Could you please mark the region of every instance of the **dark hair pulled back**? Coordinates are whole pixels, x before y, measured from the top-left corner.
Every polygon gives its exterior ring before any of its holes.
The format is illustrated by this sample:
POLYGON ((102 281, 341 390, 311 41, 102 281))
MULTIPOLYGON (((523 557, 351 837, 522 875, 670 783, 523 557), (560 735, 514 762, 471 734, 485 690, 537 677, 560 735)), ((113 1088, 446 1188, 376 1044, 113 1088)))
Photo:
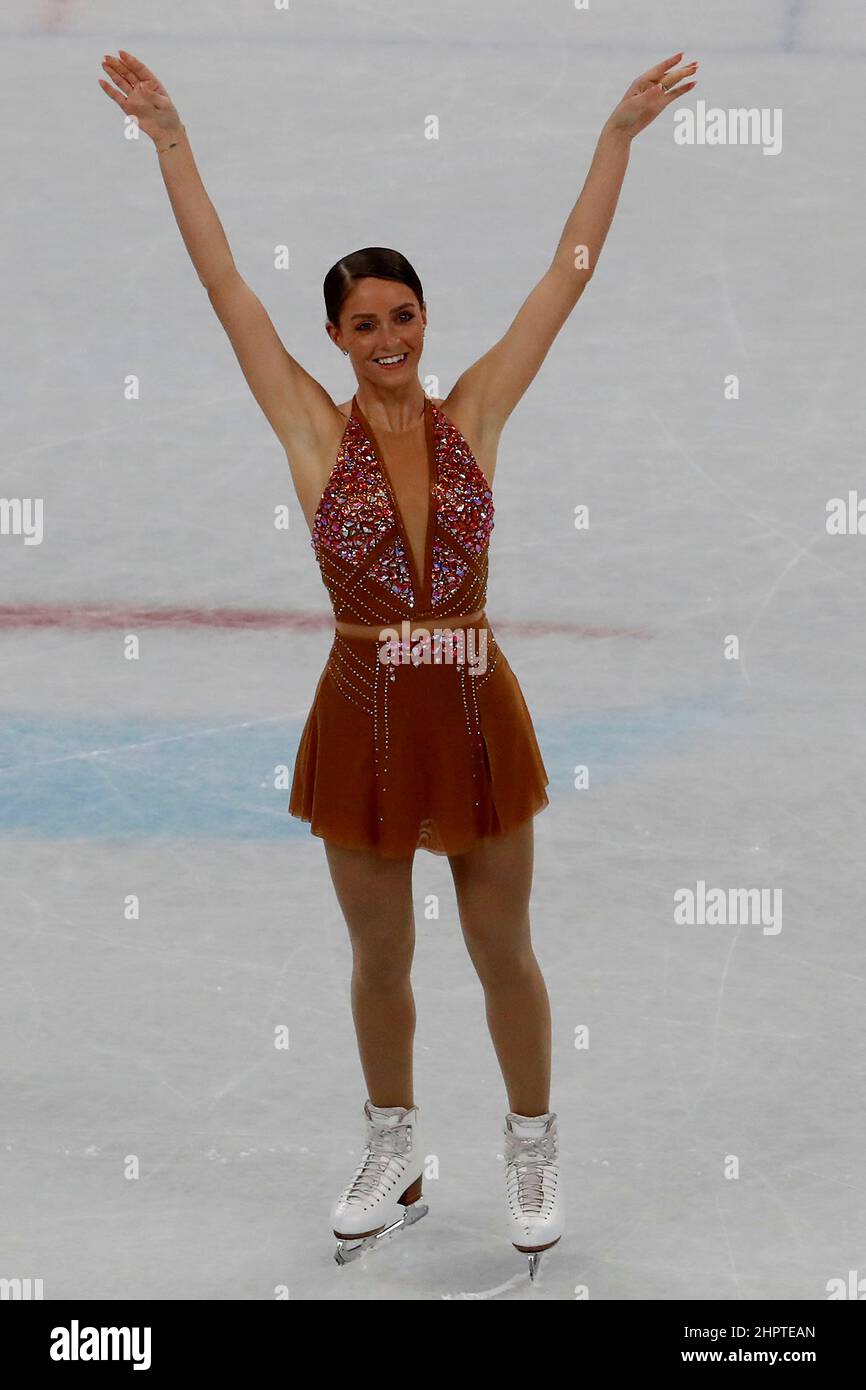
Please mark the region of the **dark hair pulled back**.
POLYGON ((413 291, 422 307, 424 303, 421 282, 411 263, 399 251, 381 247, 367 247, 342 257, 328 272, 323 283, 323 292, 328 320, 337 328, 345 299, 356 282, 365 276, 393 280, 408 286, 413 291))

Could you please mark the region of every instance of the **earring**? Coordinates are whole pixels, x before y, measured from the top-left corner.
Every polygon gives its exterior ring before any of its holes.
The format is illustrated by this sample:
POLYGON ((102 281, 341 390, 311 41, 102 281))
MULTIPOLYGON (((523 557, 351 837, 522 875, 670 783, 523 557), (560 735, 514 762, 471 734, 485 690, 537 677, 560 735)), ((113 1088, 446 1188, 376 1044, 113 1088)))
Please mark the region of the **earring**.
POLYGON ((343 351, 343 355, 349 355, 349 354, 348 350, 341 350, 343 351))

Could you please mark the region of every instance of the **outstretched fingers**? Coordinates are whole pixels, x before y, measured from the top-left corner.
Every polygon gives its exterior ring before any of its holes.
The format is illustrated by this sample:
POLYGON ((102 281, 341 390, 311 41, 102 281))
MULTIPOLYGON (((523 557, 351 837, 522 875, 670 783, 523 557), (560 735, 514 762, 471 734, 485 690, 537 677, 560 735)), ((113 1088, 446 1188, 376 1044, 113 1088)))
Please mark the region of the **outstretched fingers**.
POLYGON ((671 67, 683 57, 683 52, 679 52, 655 65, 648 70, 637 79, 638 83, 642 85, 659 83, 671 67))
POLYGON ((102 62, 102 67, 124 95, 128 95, 137 84, 131 73, 126 70, 124 64, 118 59, 106 54, 102 62))
POLYGON ((683 80, 691 76, 696 72, 698 65, 697 60, 693 62, 668 73, 663 84, 664 90, 669 93, 675 89, 679 90, 678 84, 683 80))
POLYGON ((100 78, 98 82, 104 92, 108 96, 123 109, 126 110, 126 99, 125 95, 111 86, 105 80, 100 78))
POLYGON ((102 66, 124 94, 128 96, 139 88, 147 85, 147 96, 152 99, 155 95, 168 99, 168 94, 166 90, 149 68, 124 50, 119 50, 119 57, 108 54, 104 55, 102 66))
POLYGON ((151 92, 170 100, 166 89, 157 77, 155 73, 139 60, 125 50, 118 50, 120 55, 133 75, 141 82, 149 82, 151 92))
POLYGON ((139 81, 158 81, 155 74, 142 62, 126 50, 118 49, 119 58, 122 59, 126 67, 134 76, 139 81))
POLYGON ((684 82, 680 80, 692 77, 697 71, 698 63, 696 61, 652 79, 649 73, 638 79, 632 91, 632 97, 638 101, 645 97, 651 101, 660 100, 663 108, 669 98, 678 96, 694 87, 695 82, 684 82))
POLYGON ((665 106, 675 99, 691 90, 695 87, 696 82, 692 81, 680 85, 664 93, 664 99, 663 104, 665 106))

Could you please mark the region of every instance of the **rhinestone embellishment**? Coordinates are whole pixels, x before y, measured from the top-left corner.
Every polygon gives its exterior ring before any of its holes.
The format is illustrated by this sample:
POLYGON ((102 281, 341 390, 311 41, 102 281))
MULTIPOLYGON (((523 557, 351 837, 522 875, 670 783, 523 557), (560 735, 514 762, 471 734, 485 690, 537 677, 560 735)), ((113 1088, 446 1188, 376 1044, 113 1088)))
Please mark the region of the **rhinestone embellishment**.
POLYGON ((387 489, 376 455, 357 420, 353 416, 349 421, 335 466, 318 506, 314 520, 311 543, 319 561, 323 552, 330 551, 353 566, 359 564, 393 526, 395 521, 387 489))
POLYGON ((405 602, 411 604, 413 598, 412 581, 402 540, 398 535, 388 548, 378 555, 371 565, 368 572, 371 579, 380 584, 405 602))
MULTIPOLYGON (((362 421, 353 413, 347 423, 335 465, 317 508, 312 527, 311 543, 337 618, 367 624, 400 620, 408 610, 422 617, 421 605, 413 587, 413 569, 406 552, 401 526, 389 489, 387 476, 362 421)), ((425 588, 429 579, 429 612, 447 610, 455 604, 464 612, 483 608, 486 600, 487 551, 494 522, 493 494, 468 444, 456 427, 433 403, 429 403, 432 450, 428 524, 431 541, 427 558, 431 573, 420 576, 425 588)))

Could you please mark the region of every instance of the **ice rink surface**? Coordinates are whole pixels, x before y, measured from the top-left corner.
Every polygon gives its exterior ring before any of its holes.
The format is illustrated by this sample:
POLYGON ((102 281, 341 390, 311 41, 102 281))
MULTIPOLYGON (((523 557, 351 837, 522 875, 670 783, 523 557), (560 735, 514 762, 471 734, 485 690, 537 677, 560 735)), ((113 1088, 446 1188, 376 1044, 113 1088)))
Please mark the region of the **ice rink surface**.
POLYGON ((866 535, 828 535, 827 504, 864 484, 862 91, 866 74, 866 17, 859 2, 552 3, 241 3, 13 2, 2 14, 4 213, 3 497, 44 499, 42 542, 0 534, 1 1276, 43 1278, 45 1298, 266 1299, 284 1285, 293 1299, 827 1299, 828 1281, 866 1270, 863 854, 866 535), (102 54, 125 47, 152 66, 176 102, 240 270, 264 301, 288 349, 342 402, 355 382, 324 330, 321 279, 340 255, 370 244, 400 248, 419 270, 430 314, 421 379, 437 397, 500 336, 550 260, 607 116, 636 74, 681 47, 701 64, 697 88, 678 104, 781 112, 781 146, 676 144, 673 107, 635 140, 619 208, 596 275, 504 431, 499 455, 488 614, 525 692, 550 777, 551 804, 537 819, 532 932, 554 1009, 553 1108, 559 1114, 569 1231, 532 1288, 505 1234, 501 1131, 507 1103, 444 859, 415 856, 417 1090, 431 1162, 426 1220, 357 1265, 337 1269, 327 1212, 361 1152, 363 1087, 349 1006, 350 948, 318 840, 287 814, 284 784, 330 641, 327 602, 281 448, 252 397, 180 240, 150 141, 124 140, 122 116, 97 87, 102 54), (695 886, 761 891, 782 905, 775 925, 676 922, 674 894, 695 886), (289 529, 274 528, 274 508, 289 505, 289 529))

